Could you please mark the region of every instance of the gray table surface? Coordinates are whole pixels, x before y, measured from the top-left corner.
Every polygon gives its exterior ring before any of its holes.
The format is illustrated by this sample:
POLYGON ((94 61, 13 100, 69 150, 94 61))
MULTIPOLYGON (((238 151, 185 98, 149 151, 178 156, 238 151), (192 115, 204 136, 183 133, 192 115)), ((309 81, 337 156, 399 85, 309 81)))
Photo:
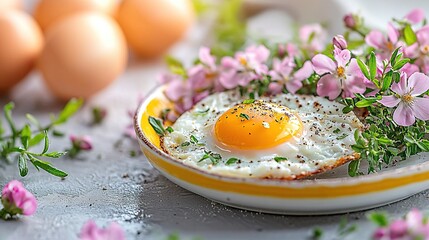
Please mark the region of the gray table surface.
MULTIPOLYGON (((67 124, 60 128, 69 134, 88 134, 94 139, 94 150, 80 155, 77 159, 62 158, 54 162, 56 166, 67 171, 70 175, 63 181, 44 172, 38 172, 31 166, 29 175, 24 178, 19 177, 16 164, 0 168, 0 186, 13 179, 19 179, 37 197, 39 206, 34 216, 21 218, 14 221, 0 221, 0 240, 35 239, 76 239, 83 223, 92 218, 100 225, 105 225, 112 221, 116 221, 125 229, 127 239, 163 239, 171 233, 178 233, 183 240, 198 237, 205 239, 306 239, 311 235, 311 231, 316 225, 324 229, 326 239, 333 239, 339 222, 344 218, 353 224, 358 224, 358 230, 346 239, 368 239, 374 227, 366 220, 367 211, 347 214, 327 216, 283 216, 257 213, 231 208, 213 202, 179 187, 169 181, 153 168, 140 152, 136 141, 122 136, 123 129, 132 122, 126 112, 136 107, 138 96, 146 93, 156 85, 156 76, 163 68, 161 61, 143 62, 132 61, 127 70, 117 81, 104 91, 86 102, 85 107, 67 124), (91 106, 102 106, 108 108, 108 116, 101 126, 89 127, 91 106), (134 157, 130 156, 131 150, 140 153, 134 157)), ((0 96, 1 105, 12 99, 16 104, 15 116, 18 122, 25 122, 24 113, 29 112, 42 119, 47 120, 50 112, 57 112, 61 106, 46 90, 38 73, 33 73, 8 96, 0 96)), ((389 212, 393 217, 400 217, 414 207, 429 211, 429 192, 426 191, 399 202, 376 209, 389 212)), ((207 29, 197 26, 190 34, 187 39, 172 50, 175 55, 187 59, 195 56, 197 47, 201 42, 207 29)), ((69 146, 68 138, 54 140, 51 147, 54 150, 63 150, 69 146)))

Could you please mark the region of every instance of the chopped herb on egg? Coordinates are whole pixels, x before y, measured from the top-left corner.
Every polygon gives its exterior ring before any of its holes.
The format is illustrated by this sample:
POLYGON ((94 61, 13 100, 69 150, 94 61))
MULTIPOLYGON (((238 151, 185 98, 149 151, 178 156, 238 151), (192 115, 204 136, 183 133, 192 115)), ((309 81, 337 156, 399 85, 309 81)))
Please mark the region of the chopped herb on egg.
POLYGON ((197 111, 193 114, 195 115, 204 116, 205 115, 209 112, 210 108, 205 109, 207 110, 203 110, 197 111))
POLYGON ((230 165, 236 163, 238 160, 239 162, 239 159, 234 157, 230 158, 229 158, 225 164, 226 165, 230 165))
POLYGON ((190 145, 190 142, 186 141, 185 143, 184 141, 181 145, 181 147, 185 147, 190 145))
POLYGON ((274 157, 274 160, 279 163, 279 162, 283 161, 287 161, 289 159, 285 157, 274 157))
POLYGON ((211 152, 209 151, 205 151, 205 154, 203 156, 198 162, 201 162, 207 159, 209 159, 213 165, 215 165, 219 163, 219 162, 222 158, 220 154, 211 152))
POLYGON ((170 126, 165 129, 165 130, 169 132, 170 133, 174 132, 174 129, 170 126))
POLYGON ((155 131, 159 136, 164 136, 166 131, 163 126, 162 121, 158 119, 151 116, 149 116, 148 120, 150 124, 155 131))
POLYGON ((337 136, 337 140, 341 140, 346 138, 348 135, 346 134, 344 134, 342 135, 338 137, 337 136))
POLYGON ((340 131, 340 129, 338 128, 334 130, 333 133, 338 134, 340 131))
POLYGON ((199 146, 205 146, 205 145, 204 143, 200 143, 198 139, 193 135, 191 135, 190 138, 190 143, 195 144, 199 146))
POLYGON ((249 116, 248 115, 244 113, 240 113, 239 117, 240 115, 240 117, 245 119, 248 120, 249 120, 249 116))
POLYGON ((255 102, 255 99, 246 99, 248 100, 244 100, 243 103, 244 104, 250 104, 255 102))

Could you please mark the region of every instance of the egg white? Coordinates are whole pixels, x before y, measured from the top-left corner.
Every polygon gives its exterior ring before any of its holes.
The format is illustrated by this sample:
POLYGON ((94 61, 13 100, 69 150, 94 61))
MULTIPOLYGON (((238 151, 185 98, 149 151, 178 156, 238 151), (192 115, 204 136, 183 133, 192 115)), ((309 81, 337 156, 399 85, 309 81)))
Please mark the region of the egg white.
POLYGON ((347 114, 342 113, 343 105, 320 97, 288 94, 281 94, 274 97, 264 97, 260 99, 290 108, 292 112, 297 113, 303 124, 303 131, 301 135, 275 147, 261 150, 243 150, 231 148, 220 147, 213 132, 215 122, 225 111, 244 100, 237 91, 228 91, 211 95, 197 104, 194 108, 180 116, 172 126, 174 132, 168 134, 162 138, 162 148, 170 155, 186 164, 208 172, 226 176, 262 178, 272 178, 295 179, 310 175, 330 169, 357 157, 351 147, 355 143, 353 133, 362 126, 355 114, 351 112, 347 114), (222 158, 217 164, 213 164, 208 158, 200 161, 207 152, 220 154, 222 158), (240 160, 229 165, 225 163, 231 158, 236 158, 240 160), (275 161, 275 157, 287 158, 287 160, 275 161), (198 140, 198 144, 191 140, 191 136, 198 140))

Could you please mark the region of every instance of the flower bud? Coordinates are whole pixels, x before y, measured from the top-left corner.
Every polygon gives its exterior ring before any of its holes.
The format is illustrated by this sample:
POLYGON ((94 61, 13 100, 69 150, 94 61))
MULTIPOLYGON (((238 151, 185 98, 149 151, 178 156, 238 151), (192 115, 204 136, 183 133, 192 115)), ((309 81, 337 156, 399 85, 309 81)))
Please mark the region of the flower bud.
POLYGON ((342 35, 337 35, 332 39, 334 47, 342 50, 347 49, 347 43, 345 39, 342 35))
POLYGON ((87 151, 92 150, 92 139, 88 136, 84 136, 78 137, 74 135, 72 135, 71 134, 70 139, 74 148, 78 148, 76 149, 87 151))
POLYGON ((357 24, 355 16, 352 14, 348 14, 344 16, 343 20, 346 27, 351 29, 355 29, 357 28, 357 24))
POLYGON ((36 211, 37 205, 37 201, 32 193, 25 189, 21 182, 17 181, 18 180, 14 180, 5 185, 2 191, 1 200, 4 207, 3 211, 11 216, 19 214, 28 215, 32 215, 36 211))

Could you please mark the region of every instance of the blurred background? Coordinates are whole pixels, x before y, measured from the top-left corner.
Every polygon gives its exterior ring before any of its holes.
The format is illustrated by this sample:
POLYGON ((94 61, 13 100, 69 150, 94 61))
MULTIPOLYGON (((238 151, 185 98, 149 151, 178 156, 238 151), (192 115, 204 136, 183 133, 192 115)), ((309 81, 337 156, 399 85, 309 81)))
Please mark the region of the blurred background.
POLYGON ((232 44, 258 40, 263 38, 273 42, 284 42, 293 39, 298 25, 316 22, 322 23, 328 30, 331 35, 344 32, 342 16, 351 12, 360 14, 365 18, 367 25, 383 29, 392 16, 401 17, 414 8, 419 7, 429 13, 429 1, 356 1, 327 0, 325 1, 235 0, 224 1, 216 0, 39 0, 0 0, 0 93, 2 98, 17 100, 27 99, 30 94, 38 101, 63 101, 75 97, 90 99, 104 91, 115 92, 114 88, 137 93, 137 89, 147 89, 156 85, 156 75, 163 70, 163 59, 167 54, 190 63, 196 56, 199 47, 203 45, 211 45, 221 40, 232 44), (117 87, 124 84, 129 84, 126 88, 117 87))

